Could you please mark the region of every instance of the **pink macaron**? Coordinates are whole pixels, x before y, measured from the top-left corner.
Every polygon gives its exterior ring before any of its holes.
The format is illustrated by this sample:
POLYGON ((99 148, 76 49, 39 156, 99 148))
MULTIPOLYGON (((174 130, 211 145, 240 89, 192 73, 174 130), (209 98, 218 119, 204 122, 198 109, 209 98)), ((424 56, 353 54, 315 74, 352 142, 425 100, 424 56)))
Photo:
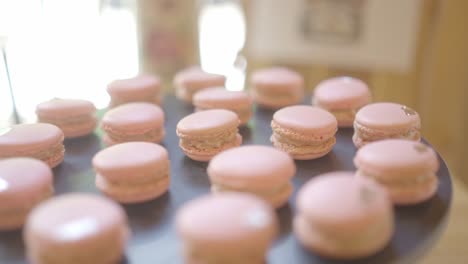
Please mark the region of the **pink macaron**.
POLYGON ((27 256, 30 262, 39 264, 60 263, 74 264, 93 263, 117 263, 122 258, 129 235, 129 230, 127 226, 127 218, 122 208, 111 200, 99 196, 88 194, 66 194, 48 200, 34 209, 29 216, 25 227, 24 238, 27 251, 27 256))
POLYGON ((395 103, 382 102, 367 105, 359 110, 355 117, 353 141, 356 147, 360 148, 366 144, 375 141, 392 138, 408 139, 409 140, 419 141, 421 137, 420 128, 421 130, 421 121, 418 113, 407 106, 395 103))
POLYGON ((296 105, 283 108, 275 112, 271 124, 273 132, 271 139, 273 146, 290 154, 294 159, 305 160, 319 158, 329 153, 333 148, 336 142, 335 134, 337 130, 337 120, 332 114, 320 108, 311 106, 301 105, 296 105))
POLYGON ((278 223, 273 210, 268 204, 252 195, 237 193, 226 193, 217 195, 208 195, 197 198, 187 203, 178 211, 176 219, 176 229, 183 242, 184 263, 239 263, 260 264, 265 263, 266 254, 278 231, 278 223))
POLYGON ((93 158, 92 163, 97 173, 95 182, 98 189, 113 199, 122 203, 135 203, 142 202, 157 198, 163 194, 168 190, 170 182, 170 163, 166 149, 160 145, 146 142, 128 142, 115 145, 100 151, 93 158))
POLYGON ((135 103, 127 103, 114 108, 105 113, 101 121, 101 128, 104 130, 105 134, 103 138, 104 143, 109 146, 121 143, 135 141, 141 141, 157 143, 161 142, 163 139, 165 134, 164 125, 164 111, 158 106, 153 104, 142 102, 137 102, 135 103))
POLYGON ((336 77, 320 82, 314 90, 313 99, 313 104, 326 110, 332 113, 337 119, 339 127, 352 127, 355 117, 356 112, 362 107, 371 102, 371 94, 367 85, 362 81, 358 79, 350 77, 336 77))
POLYGON ((192 102, 193 95, 197 92, 202 90, 206 88, 224 86, 225 84, 226 78, 222 75, 211 73, 206 72, 198 66, 192 66, 181 71, 176 74, 173 81, 174 86, 176 90, 176 96, 181 100, 188 102, 192 102))
POLYGON ((0 130, 0 159, 20 156, 25 157, 29 157, 41 160, 48 164, 52 168, 58 166, 63 161, 65 149, 63 143, 64 135, 61 129, 54 125, 45 123, 38 123, 36 124, 25 124, 15 125, 0 130))
POLYGON ((373 180, 357 178, 350 172, 332 172, 315 177, 304 185, 300 190, 297 197, 297 212, 293 222, 293 229, 296 236, 303 246, 322 256, 340 259, 354 259, 369 256, 381 250, 389 243, 394 231, 393 206, 385 190, 373 180))
POLYGON ((255 102, 259 105, 266 108, 275 109, 287 106, 301 103, 304 96, 304 81, 301 75, 289 69, 282 67, 271 67, 273 68, 262 69, 254 72, 251 79, 252 93, 255 102))
POLYGON ((222 87, 206 88, 196 93, 193 98, 193 104, 195 107, 196 111, 206 110, 213 109, 226 109, 235 112, 238 116, 240 121, 240 125, 244 125, 248 122, 252 115, 252 100, 248 94, 242 91, 229 91, 222 87))
POLYGON ((0 161, 0 230, 10 230, 20 228, 24 223, 28 214, 37 204, 50 197, 53 193, 53 175, 51 170, 47 164, 39 160, 30 158, 8 158, 0 161))
POLYGON ((231 111, 222 109, 212 109, 191 114, 185 117, 178 122, 176 132, 180 139, 179 146, 189 158, 198 161, 208 161, 214 156, 224 150, 239 146, 242 141, 242 136, 238 133, 239 119, 237 114, 231 111))
POLYGON ((145 74, 141 74, 132 78, 116 80, 110 83, 107 87, 107 91, 111 98, 110 107, 114 107, 123 104, 133 102, 146 102, 160 105, 161 101, 161 82, 159 77, 153 75, 145 74))
POLYGON ((210 162, 207 170, 212 186, 211 188, 214 193, 229 192, 245 192, 253 194, 269 203, 276 208, 280 207, 287 203, 288 199, 292 193, 293 187, 291 180, 295 173, 296 169, 293 159, 286 153, 269 146, 249 145, 230 149, 222 152, 214 157, 210 162))
POLYGON ((87 100, 73 99, 53 99, 39 104, 36 108, 36 112, 39 122, 53 124, 60 128, 63 131, 65 138, 72 138, 84 136, 92 133, 96 127, 97 123, 96 113, 96 109, 93 103, 87 100))
POLYGON ((396 204, 406 205, 419 203, 427 200, 434 195, 437 190, 438 180, 436 173, 439 167, 439 163, 435 151, 431 148, 419 142, 399 139, 389 139, 370 143, 359 149, 354 159, 354 163, 358 169, 357 174, 360 177, 372 178, 384 186, 388 191, 393 202, 396 204))

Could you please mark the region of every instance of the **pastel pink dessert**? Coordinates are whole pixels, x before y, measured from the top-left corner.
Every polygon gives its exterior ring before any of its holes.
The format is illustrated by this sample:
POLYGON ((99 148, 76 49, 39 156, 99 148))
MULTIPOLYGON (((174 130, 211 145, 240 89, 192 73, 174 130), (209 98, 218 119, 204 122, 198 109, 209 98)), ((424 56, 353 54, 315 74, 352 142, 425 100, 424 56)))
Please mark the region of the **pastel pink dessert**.
POLYGON ((301 160, 306 160, 319 158, 329 153, 333 148, 336 142, 335 134, 337 130, 337 120, 332 114, 320 108, 311 106, 301 105, 296 105, 283 108, 275 112, 271 124, 273 133, 270 139, 274 147, 275 147, 290 154, 294 159, 301 160))
POLYGON ((313 104, 326 110, 332 113, 337 119, 339 127, 352 127, 355 117, 356 112, 362 107, 371 102, 371 94, 367 85, 362 81, 358 79, 350 77, 336 77, 320 82, 314 90, 313 99, 313 104))
POLYGON ((161 92, 161 82, 159 77, 153 75, 145 74, 141 74, 132 78, 116 80, 110 83, 107 87, 107 91, 111 98, 110 107, 115 107, 122 104, 133 102, 144 102, 151 103, 159 105, 162 99, 161 92))
POLYGON ((43 264, 58 263, 76 264, 91 263, 118 263, 122 258, 130 232, 127 226, 127 218, 122 208, 117 204, 106 198, 89 194, 65 194, 48 200, 36 207, 29 216, 25 227, 24 238, 28 258, 31 263, 43 264))
POLYGON ((386 139, 395 138, 419 141, 421 137, 420 128, 421 130, 421 121, 418 113, 407 106, 395 103, 382 102, 367 105, 359 110, 355 117, 353 141, 356 147, 359 148, 371 142, 386 139))
POLYGON ((293 159, 287 153, 268 146, 250 145, 230 149, 222 152, 214 157, 210 162, 207 171, 212 185, 211 189, 214 193, 233 192, 243 192, 253 194, 271 204, 273 207, 278 208, 286 204, 293 190, 291 179, 295 175, 296 169, 293 159))
POLYGON ((0 230, 11 230, 21 228, 26 220, 27 216, 36 205, 48 198, 53 194, 53 175, 51 170, 47 164, 39 160, 30 158, 8 158, 0 161, 0 230))
POLYGON ((92 161, 94 167, 96 171, 96 187, 105 194, 117 201, 124 203, 137 203, 146 201, 157 198, 163 194, 168 190, 170 182, 170 164, 167 151, 164 147, 153 143, 143 142, 129 142, 118 144, 102 150, 95 155, 92 161))
POLYGON ((104 130, 105 134, 103 138, 104 143, 109 146, 120 143, 136 141, 140 141, 158 143, 162 141, 165 135, 164 124, 164 111, 158 106, 153 104, 141 102, 134 103, 128 103, 112 109, 105 113, 101 121, 101 128, 104 130))
POLYGON ((223 75, 215 74, 206 72, 198 66, 192 66, 181 71, 176 74, 173 81, 174 86, 176 90, 176 96, 181 100, 188 102, 192 102, 192 98, 196 92, 200 91, 206 88, 224 86, 226 79, 223 75))
POLYGON ((282 67, 274 67, 260 70, 254 72, 251 79, 253 100, 259 105, 266 108, 275 109, 287 106, 301 103, 304 96, 304 81, 302 76, 292 70, 282 67))
POLYGON ((222 87, 216 87, 212 88, 208 88, 196 93, 193 98, 193 104, 197 112, 198 111, 213 109, 226 109, 235 112, 238 116, 240 121, 240 125, 245 125, 249 120, 253 114, 252 109, 252 100, 248 94, 242 91, 229 91, 222 87))
POLYGON ((63 161, 65 149, 63 143, 64 135, 61 129, 54 125, 43 123, 38 123, 34 124, 25 124, 15 125, 0 130, 0 159, 12 157, 29 157, 41 160, 48 164, 52 168, 56 167, 63 161))
POLYGON ((208 195, 197 198, 187 203, 178 211, 176 219, 176 229, 183 242, 184 263, 204 263, 208 264, 223 263, 237 263, 260 264, 265 263, 266 254, 278 231, 278 224, 273 209, 263 201, 251 195, 239 193, 227 193, 216 195, 208 195))
POLYGON ((96 127, 97 123, 96 112, 96 108, 92 102, 86 100, 74 99, 53 99, 39 104, 36 108, 36 112, 39 122, 52 124, 57 126, 63 131, 65 138, 72 138, 84 136, 92 133, 96 127))
POLYGON ((304 185, 300 190, 297 197, 297 213, 294 219, 293 226, 294 233, 303 246, 322 256, 340 259, 354 259, 372 255, 383 249, 388 243, 393 235, 394 229, 393 209, 392 204, 385 190, 372 180, 359 178, 355 178, 352 172, 332 172, 315 177, 304 185))
POLYGON ((438 185, 438 180, 436 173, 439 167, 439 162, 435 151, 431 148, 419 142, 397 139, 389 139, 370 143, 359 149, 354 159, 354 163, 358 169, 356 176, 361 177, 370 178, 377 181, 386 188, 394 204, 407 205, 419 203, 429 199, 436 193, 438 185))
POLYGON ((188 157, 197 161, 208 161, 214 156, 224 150, 239 146, 242 141, 242 137, 238 132, 239 120, 238 116, 232 111, 221 109, 214 109, 194 113, 187 116, 178 122, 176 132, 180 139, 179 146, 188 157))

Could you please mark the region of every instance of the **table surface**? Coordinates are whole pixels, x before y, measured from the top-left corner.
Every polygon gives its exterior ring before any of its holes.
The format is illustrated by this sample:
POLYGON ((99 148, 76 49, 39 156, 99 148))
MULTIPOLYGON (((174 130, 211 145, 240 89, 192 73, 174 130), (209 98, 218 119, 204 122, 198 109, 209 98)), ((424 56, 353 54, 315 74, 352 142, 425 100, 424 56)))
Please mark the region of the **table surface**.
MULTIPOLYGON (((277 211, 281 228, 280 234, 268 255, 268 263, 282 264, 287 263, 301 264, 316 263, 411 263, 429 249, 438 238, 447 221, 452 195, 451 178, 445 162, 440 158, 441 166, 437 174, 439 178, 439 185, 436 195, 428 201, 416 206, 396 207, 395 213, 396 231, 391 241, 384 250, 368 258, 351 261, 340 261, 322 258, 302 248, 291 233, 291 220, 295 210, 294 203, 297 190, 308 180, 319 174, 336 170, 355 170, 352 160, 356 151, 351 139, 353 133, 353 129, 340 129, 337 134, 337 143, 331 153, 319 159, 307 161, 296 161, 297 173, 293 181, 295 190, 288 205, 277 211)), ((207 163, 193 161, 186 157, 178 146, 178 138, 175 132, 177 121, 193 111, 192 107, 179 101, 172 96, 166 96, 163 106, 166 116, 166 137, 162 143, 168 150, 171 162, 171 184, 169 192, 157 199, 145 203, 123 206, 129 217, 129 223, 133 234, 122 263, 142 264, 165 263, 182 263, 180 252, 180 242, 176 236, 173 223, 176 210, 187 201, 210 191, 210 186, 206 171, 207 163)), ((95 174, 91 166, 91 159, 103 146, 100 140, 102 132, 98 129, 94 135, 65 141, 66 153, 64 162, 54 169, 54 182, 56 195, 72 192, 98 193, 94 183, 95 174)), ((255 114, 248 126, 240 129, 244 145, 253 144, 270 145, 269 138, 271 134, 270 121, 274 111, 257 109, 255 114)), ((24 247, 22 240, 22 231, 0 232, 0 263, 11 264, 25 264, 24 247)))

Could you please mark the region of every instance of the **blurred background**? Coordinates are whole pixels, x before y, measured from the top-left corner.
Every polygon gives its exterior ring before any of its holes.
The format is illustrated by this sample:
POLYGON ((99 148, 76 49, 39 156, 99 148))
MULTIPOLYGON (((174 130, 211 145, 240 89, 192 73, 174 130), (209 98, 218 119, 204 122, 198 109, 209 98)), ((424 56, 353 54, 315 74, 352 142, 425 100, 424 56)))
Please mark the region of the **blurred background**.
POLYGON ((346 75, 360 78, 367 82, 372 90, 375 101, 393 101, 405 104, 417 110, 422 118, 423 135, 445 158, 455 178, 455 199, 448 230, 441 241, 423 263, 467 263, 468 257, 465 247, 468 235, 464 222, 468 217, 468 196, 465 187, 468 182, 468 163, 465 158, 468 154, 468 107, 466 103, 468 86, 468 19, 466 15, 468 1, 462 0, 197 0, 0 0, 0 127, 17 122, 33 122, 35 118, 34 109, 39 102, 55 97, 91 99, 100 109, 106 107, 109 99, 105 90, 107 83, 115 79, 131 77, 142 71, 157 74, 164 80, 164 88, 169 94, 173 88, 171 84, 174 73, 184 67, 199 63, 207 71, 227 76, 227 88, 231 90, 248 89, 249 72, 262 67, 280 65, 290 66, 304 75, 307 89, 311 92, 319 81, 333 76, 346 75))

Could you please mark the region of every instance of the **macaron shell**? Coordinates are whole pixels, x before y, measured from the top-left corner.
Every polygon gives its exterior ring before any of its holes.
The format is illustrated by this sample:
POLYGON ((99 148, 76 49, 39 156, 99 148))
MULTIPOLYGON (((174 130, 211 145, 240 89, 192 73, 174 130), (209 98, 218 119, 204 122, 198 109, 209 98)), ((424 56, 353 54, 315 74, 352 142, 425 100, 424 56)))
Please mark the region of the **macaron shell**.
POLYGON ((61 126, 61 128, 64 134, 65 138, 75 138, 85 136, 91 134, 95 129, 97 125, 97 120, 94 116, 88 120, 78 125, 73 124, 69 126, 65 125, 61 126))
POLYGON ((147 142, 128 142, 126 143, 118 144, 102 150, 94 156, 92 162, 93 166, 98 173, 113 181, 119 181, 127 179, 128 175, 132 175, 132 179, 146 178, 147 176, 151 176, 156 172, 164 168, 168 169, 169 162, 168 153, 166 149, 160 145, 147 142))
POLYGON ((329 148, 322 152, 317 153, 305 154, 296 154, 290 155, 296 160, 308 160, 317 159, 325 156, 333 150, 333 148, 334 144, 329 147, 329 148))
POLYGON ((224 193, 222 194, 204 196, 191 201, 184 205, 182 209, 177 213, 176 223, 177 231, 186 243, 196 246, 199 249, 214 255, 221 255, 230 252, 265 252, 278 231, 277 221, 273 210, 263 201, 251 195, 238 193, 224 193))
POLYGON ((336 77, 320 82, 315 89, 313 98, 316 105, 327 109, 354 109, 359 108, 367 104, 371 101, 371 95, 369 89, 365 83, 358 79, 350 77, 336 77))
POLYGON ((222 109, 213 109, 204 111, 196 112, 185 117, 177 123, 177 133, 196 136, 197 135, 205 135, 210 133, 214 133, 228 129, 232 128, 236 128, 239 124, 239 119, 237 115, 233 112, 228 110, 222 109))
POLYGON ((193 66, 186 69, 177 73, 174 79, 174 84, 178 89, 181 88, 186 89, 191 91, 195 91, 201 89, 211 87, 215 87, 224 86, 226 80, 225 76, 206 72, 201 69, 201 68, 197 66, 193 66))
MULTIPOLYGON (((438 179, 436 175, 432 175, 428 180, 424 182, 410 187, 406 186, 401 187, 395 186, 390 186, 382 185, 386 187, 390 198, 394 204, 399 205, 411 205, 418 204, 427 200, 434 196, 436 194, 438 187, 438 179)), ((356 177, 364 178, 369 176, 364 175, 361 171, 356 171, 356 177)))
POLYGON ((237 187, 237 188, 246 187, 256 188, 270 186, 276 186, 287 183, 295 175, 296 169, 294 162, 288 154, 272 147, 256 145, 250 145, 230 149, 222 152, 214 157, 210 162, 207 171, 210 180, 225 185, 237 187))
POLYGON ((233 108, 247 107, 251 105, 252 101, 248 94, 242 91, 231 91, 227 90, 223 87, 213 87, 204 89, 196 93, 193 98, 193 102, 195 107, 213 108, 233 108))
POLYGON ((10 158, 8 159, 0 160, 0 199, 3 203, 0 203, 0 230, 8 230, 20 228, 24 223, 29 212, 33 207, 53 194, 53 175, 51 170, 47 164, 39 160, 28 158, 10 158))
POLYGON ((164 123, 164 113, 161 108, 153 104, 141 102, 135 102, 121 105, 108 111, 103 117, 101 124, 104 130, 113 129, 121 131, 127 131, 135 133, 139 130, 144 130, 150 128, 162 128, 164 123))
POLYGON ((281 90, 287 90, 291 89, 298 88, 302 89, 304 85, 304 81, 301 75, 293 71, 283 67, 273 67, 271 68, 259 70, 253 73, 251 81, 255 88, 256 89, 264 89, 281 90))
POLYGON ((181 146, 181 147, 186 155, 193 160, 203 162, 207 162, 211 160, 214 156, 223 151, 232 148, 240 146, 242 143, 242 137, 241 135, 237 133, 236 138, 236 140, 228 144, 226 144, 219 148, 209 153, 207 153, 203 151, 198 151, 190 149, 186 149, 181 146))
POLYGON ((84 194, 67 194, 46 201, 34 209, 28 218, 24 238, 28 253, 28 257, 32 263, 43 263, 45 258, 53 263, 113 263, 118 261, 123 253, 129 232, 127 226, 125 213, 118 205, 105 198, 94 195, 84 194))
POLYGON ((375 224, 378 219, 383 219, 392 217, 392 205, 385 189, 371 180, 360 178, 355 178, 353 173, 349 172, 330 172, 314 178, 305 184, 298 193, 296 205, 301 215, 321 228, 330 232, 358 232, 367 226, 375 224))
POLYGON ((36 113, 39 117, 56 118, 65 118, 75 116, 85 115, 89 115, 95 113, 96 108, 92 102, 86 100, 76 99, 60 99, 56 98, 39 104, 36 108, 36 113))
POLYGON ((275 112, 273 116, 273 121, 281 127, 287 129, 307 134, 334 135, 337 129, 337 119, 329 112, 317 107, 302 105, 296 105, 283 108, 275 112))
POLYGON ((392 178, 400 178, 399 175, 405 176, 409 174, 414 174, 418 175, 427 172, 436 172, 440 166, 435 151, 430 147, 422 143, 400 139, 388 139, 385 140, 369 143, 358 150, 354 159, 354 162, 357 168, 361 168, 368 172, 378 174, 383 176, 384 178, 387 173, 392 178))
POLYGON ((64 135, 62 131, 55 125, 43 123, 38 123, 34 124, 24 124, 14 125, 4 130, 2 134, 0 134, 0 157, 5 156, 12 156, 21 153, 26 153, 40 149, 44 149, 63 141, 64 135))
POLYGON ((303 95, 302 93, 292 92, 291 91, 292 96, 291 97, 287 96, 281 97, 283 96, 273 97, 257 93, 258 92, 252 92, 253 96, 254 99, 256 103, 264 108, 275 110, 280 108, 297 104, 301 103, 303 95))
POLYGON ((385 102, 380 102, 367 105, 362 108, 357 112, 355 121, 364 126, 371 128, 398 128, 414 126, 420 126, 420 118, 418 113, 412 109, 406 106, 400 104, 385 102))
POLYGON ((102 175, 96 175, 96 187, 102 192, 113 199, 121 203, 130 204, 139 203, 155 199, 161 196, 168 191, 170 183, 170 179, 168 176, 162 179, 158 179, 157 182, 149 182, 146 184, 141 184, 141 186, 137 186, 117 188, 113 188, 102 175))
POLYGON ((161 87, 160 79, 156 76, 146 74, 142 74, 132 78, 117 80, 110 83, 107 88, 108 93, 112 96, 116 96, 125 98, 129 99, 131 98, 148 97, 152 97, 160 91, 160 85, 161 87))
POLYGON ((334 241, 327 237, 325 237, 311 225, 307 223, 306 219, 300 216, 296 216, 293 221, 293 231, 296 237, 301 243, 303 246, 317 254, 334 259, 356 259, 369 256, 383 249, 391 238, 393 231, 393 224, 376 235, 374 239, 368 241, 360 242, 360 245, 354 243, 353 248, 349 247, 345 248, 341 247, 334 241))

